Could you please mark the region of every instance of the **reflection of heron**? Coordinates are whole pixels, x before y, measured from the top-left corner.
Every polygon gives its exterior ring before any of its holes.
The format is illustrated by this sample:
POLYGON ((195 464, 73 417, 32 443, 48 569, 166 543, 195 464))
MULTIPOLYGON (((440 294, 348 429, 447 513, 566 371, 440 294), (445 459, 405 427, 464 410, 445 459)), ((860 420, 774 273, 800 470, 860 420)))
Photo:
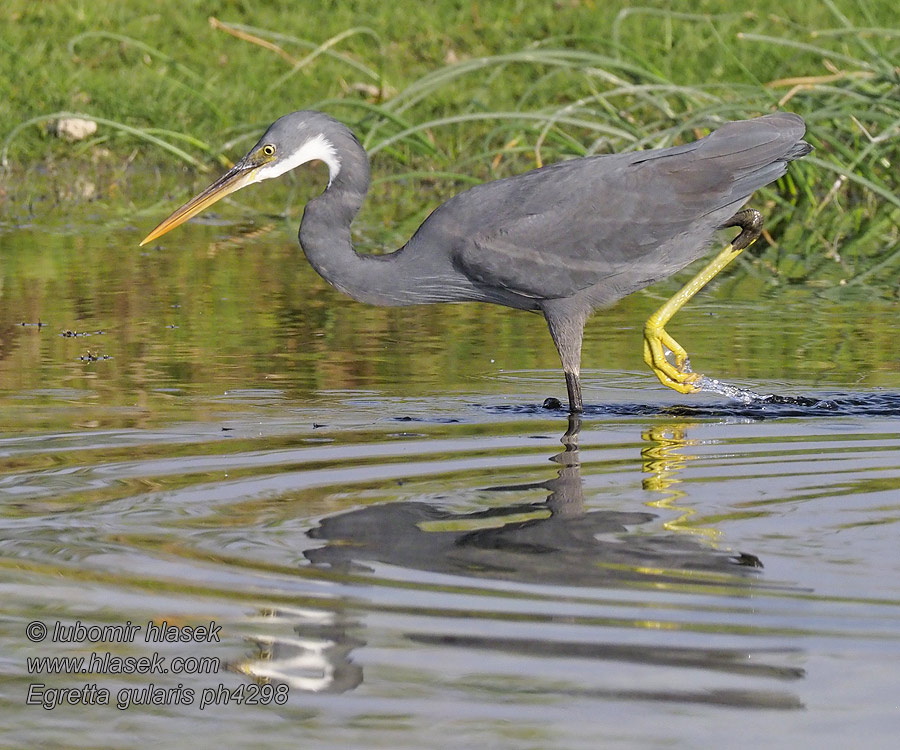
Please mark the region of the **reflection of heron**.
POLYGON ((378 561, 411 569, 495 579, 574 586, 611 585, 650 582, 676 585, 683 581, 746 588, 754 581, 745 569, 753 555, 736 555, 713 548, 702 539, 683 533, 651 533, 631 530, 656 520, 656 513, 586 508, 577 441, 581 418, 571 415, 569 429, 562 439, 566 449, 550 459, 560 465, 556 477, 541 482, 485 487, 482 491, 515 496, 542 489, 547 497, 539 501, 521 501, 465 513, 423 502, 398 502, 366 507, 324 518, 308 535, 327 544, 303 553, 311 562, 343 568, 364 568, 368 562, 378 561))
POLYGON ((702 256, 717 229, 738 225, 743 231, 716 259, 650 319, 645 327, 644 358, 663 383, 685 393, 696 390, 685 351, 663 328, 685 302, 760 234, 761 215, 753 210, 739 211, 753 192, 785 174, 787 162, 807 155, 812 148, 801 139, 805 129, 802 118, 785 112, 726 124, 704 139, 672 148, 575 159, 471 188, 438 207, 403 248, 387 255, 357 255, 351 244, 350 226, 369 188, 369 167, 365 151, 345 125, 319 112, 299 111, 280 118, 230 171, 167 218, 140 243, 155 239, 235 190, 282 174, 312 160, 324 161, 329 170, 328 188, 307 205, 298 236, 312 267, 334 286, 361 301, 387 306, 476 300, 544 313, 565 371, 571 412, 583 410, 579 376, 584 323, 591 312, 672 274, 702 256), (674 366, 665 358, 666 347, 676 355, 674 366))
MULTIPOLYGON (((614 640, 555 638, 553 629, 530 638, 527 622, 570 623, 578 617, 552 613, 532 621, 530 593, 540 600, 546 593, 528 592, 529 609, 500 610, 514 623, 507 631, 499 625, 501 614, 491 607, 489 614, 472 611, 475 579, 512 581, 518 584, 550 584, 561 589, 560 599, 580 598, 612 609, 584 616, 591 625, 657 631, 692 627, 681 618, 657 619, 641 603, 637 615, 621 609, 630 596, 609 593, 618 589, 636 589, 639 602, 645 592, 659 590, 672 594, 703 591, 705 598, 717 590, 729 597, 749 596, 756 587, 756 571, 747 570, 749 556, 734 557, 711 547, 704 539, 680 533, 640 531, 657 516, 646 511, 592 510, 585 503, 578 446, 579 417, 573 415, 562 441, 566 449, 551 459, 560 466, 556 477, 539 483, 484 487, 482 491, 515 496, 541 489, 547 499, 528 503, 526 499, 473 512, 461 512, 424 502, 397 502, 365 507, 324 518, 308 535, 325 546, 303 552, 313 564, 333 567, 336 575, 356 575, 376 561, 401 568, 405 585, 418 579, 412 571, 427 571, 455 575, 465 594, 465 608, 454 616, 421 618, 426 622, 412 625, 404 637, 428 649, 441 649, 426 658, 453 658, 453 649, 471 658, 472 652, 497 653, 522 658, 574 659, 597 665, 620 663, 730 675, 740 683, 737 689, 722 686, 720 679, 700 691, 667 678, 657 689, 641 689, 614 681, 606 688, 553 686, 561 693, 584 697, 696 703, 768 709, 800 709, 804 704, 789 691, 760 684, 760 680, 791 682, 804 678, 804 669, 795 665, 800 649, 755 644, 750 647, 716 647, 712 640, 655 643, 636 639, 614 640), (472 628, 471 620, 486 617, 492 627, 472 628), (565 591, 565 587, 596 587, 595 596, 583 590, 565 591)), ((706 633, 711 626, 705 618, 699 627, 706 633)), ((441 581, 440 592, 453 587, 448 581, 441 581)), ((707 601, 701 607, 704 619, 709 613, 707 601)), ((678 606, 668 598, 666 608, 678 606)), ((373 584, 386 572, 381 569, 373 584)), ((492 585, 484 592, 497 593, 492 585)))
POLYGON ((299 690, 318 693, 339 693, 355 689, 363 680, 362 667, 352 661, 350 654, 365 643, 347 634, 356 623, 347 619, 342 612, 315 608, 280 607, 263 610, 252 622, 263 631, 250 634, 247 639, 256 645, 253 655, 233 665, 236 670, 258 680, 283 682, 299 690), (278 632, 280 626, 290 628, 293 632, 289 635, 278 632))
POLYGON ((670 530, 700 534, 714 540, 721 532, 713 526, 702 526, 691 522, 691 518, 695 513, 694 509, 676 504, 688 494, 677 486, 683 481, 678 476, 685 463, 698 457, 683 453, 681 449, 698 444, 686 438, 686 428, 691 425, 679 424, 675 425, 657 425, 642 432, 641 438, 648 444, 641 451, 643 471, 651 476, 642 481, 643 489, 659 494, 663 497, 648 504, 652 507, 678 511, 682 514, 677 519, 666 522, 665 527, 670 530))

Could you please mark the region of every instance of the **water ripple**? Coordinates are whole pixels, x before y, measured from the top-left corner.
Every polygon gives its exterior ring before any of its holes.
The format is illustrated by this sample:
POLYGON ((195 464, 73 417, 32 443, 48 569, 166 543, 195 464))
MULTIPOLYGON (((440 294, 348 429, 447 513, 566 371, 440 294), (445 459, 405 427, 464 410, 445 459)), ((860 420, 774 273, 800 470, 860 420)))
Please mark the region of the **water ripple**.
MULTIPOLYGON (((30 620, 221 622, 226 638, 215 650, 230 666, 215 679, 237 687, 249 678, 291 686, 291 706, 281 714, 298 720, 311 695, 346 702, 316 705, 342 742, 348 738, 336 715, 414 717, 409 735, 421 738, 446 711, 488 722, 529 721, 534 705, 561 728, 569 714, 595 727, 621 713, 641 720, 661 736, 676 711, 716 723, 716 711, 740 708, 771 716, 805 711, 824 718, 830 693, 844 684, 848 660, 866 670, 855 691, 873 707, 885 702, 889 657, 900 650, 900 582, 894 525, 900 518, 900 398, 894 394, 817 395, 815 404, 593 405, 563 433, 557 417, 538 407, 479 407, 416 420, 416 433, 397 432, 397 419, 348 427, 346 414, 324 427, 278 406, 255 403, 253 419, 231 420, 226 434, 213 425, 134 431, 56 434, 44 443, 8 436, 0 460, 0 563, 7 620, 17 633, 30 620), (512 418, 485 423, 484 413, 505 414, 512 418)), ((31 678, 22 666, 34 650, 21 639, 4 639, 14 693, 31 678)), ((48 644, 41 653, 68 655, 79 644, 48 644)), ((590 738, 565 732, 568 747, 592 747, 590 738)), ((147 681, 120 675, 106 684, 139 686, 147 681)), ((111 643, 103 647, 122 655, 142 650, 111 643)), ((206 684, 198 677, 184 681, 199 690, 206 684)), ((228 726, 231 714, 213 714, 228 726)))
MULTIPOLYGON (((752 400, 738 400, 707 402, 693 404, 651 403, 630 403, 584 404, 584 417, 679 417, 700 419, 736 417, 757 420, 792 417, 818 418, 829 417, 900 417, 900 393, 871 393, 827 393, 812 395, 753 394, 752 400)), ((538 414, 549 411, 567 411, 558 399, 549 398, 541 405, 492 405, 483 407, 493 413, 538 414)), ((741 393, 753 393, 741 388, 741 393)))

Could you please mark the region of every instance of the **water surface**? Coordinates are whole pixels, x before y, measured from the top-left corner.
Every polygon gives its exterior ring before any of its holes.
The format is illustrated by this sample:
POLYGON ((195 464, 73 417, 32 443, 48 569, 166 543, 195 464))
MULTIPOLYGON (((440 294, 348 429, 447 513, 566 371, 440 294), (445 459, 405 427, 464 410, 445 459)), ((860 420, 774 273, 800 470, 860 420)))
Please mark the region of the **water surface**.
POLYGON ((133 228, 98 232, 6 228, 0 300, 0 558, 3 611, 0 716, 5 746, 135 747, 196 745, 197 732, 222 746, 383 747, 848 747, 864 733, 869 747, 892 747, 900 721, 900 564, 895 523, 900 519, 900 380, 896 301, 850 290, 776 289, 752 266, 702 295, 669 328, 690 351, 695 369, 754 390, 804 398, 808 404, 738 404, 708 393, 688 398, 664 390, 641 364, 640 324, 673 285, 633 297, 590 322, 585 348, 585 414, 579 425, 540 404, 565 390, 545 324, 537 316, 478 305, 385 311, 355 304, 330 289, 305 266, 290 231, 277 221, 245 231, 197 225, 142 254, 133 228), (161 643, 28 641, 25 627, 31 623, 222 625, 220 643, 161 643), (124 657, 215 657, 220 668, 207 674, 29 674, 29 657, 96 654, 124 657), (59 688, 95 684, 110 691, 112 706, 25 706, 30 684, 59 688), (204 689, 285 685, 264 705, 199 705, 204 689), (114 706, 120 691, 138 701, 151 684, 168 692, 167 705, 114 706))

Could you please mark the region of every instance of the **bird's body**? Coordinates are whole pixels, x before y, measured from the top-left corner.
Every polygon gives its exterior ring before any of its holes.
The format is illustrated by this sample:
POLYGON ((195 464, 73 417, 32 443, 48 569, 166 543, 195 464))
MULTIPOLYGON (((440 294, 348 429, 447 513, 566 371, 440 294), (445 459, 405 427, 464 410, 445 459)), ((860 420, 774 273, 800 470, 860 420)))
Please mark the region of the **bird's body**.
POLYGON ((346 126, 320 112, 298 112, 279 118, 235 169, 161 223, 145 243, 195 214, 221 196, 248 183, 275 176, 314 158, 329 165, 329 186, 307 205, 299 231, 300 244, 315 270, 338 289, 363 302, 379 305, 479 301, 544 313, 567 375, 571 408, 580 410, 580 391, 577 387, 583 326, 590 312, 673 274, 706 253, 717 229, 727 225, 754 192, 784 174, 787 162, 804 156, 811 149, 802 139, 806 127, 800 117, 784 112, 726 124, 704 139, 671 148, 574 159, 468 189, 436 208, 402 249, 383 255, 358 254, 351 245, 350 226, 369 188, 369 165, 364 149, 346 126))

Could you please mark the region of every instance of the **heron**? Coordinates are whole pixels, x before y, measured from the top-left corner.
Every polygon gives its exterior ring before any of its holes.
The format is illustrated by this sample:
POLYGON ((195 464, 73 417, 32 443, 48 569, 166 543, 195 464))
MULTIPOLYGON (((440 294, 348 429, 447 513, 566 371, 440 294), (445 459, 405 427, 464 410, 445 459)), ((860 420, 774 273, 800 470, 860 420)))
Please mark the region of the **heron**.
POLYGON ((329 171, 327 187, 306 204, 299 229, 299 242, 312 268, 338 290, 361 302, 386 306, 477 301, 543 313, 557 349, 566 381, 570 414, 583 412, 580 370, 584 326, 590 314, 675 273, 707 253, 717 230, 735 226, 742 231, 702 270, 648 320, 643 329, 644 359, 662 383, 682 393, 697 392, 700 374, 692 371, 686 350, 664 330, 666 323, 693 295, 761 235, 762 217, 758 211, 743 208, 755 191, 786 174, 787 164, 813 150, 803 139, 806 124, 796 113, 776 112, 752 119, 728 122, 701 139, 671 147, 574 158, 471 187, 436 207, 402 248, 385 254, 358 253, 351 243, 351 228, 370 186, 370 166, 365 150, 348 126, 322 112, 301 110, 280 117, 229 171, 166 218, 140 244, 151 242, 236 190, 284 174, 308 162, 323 161, 329 171))

